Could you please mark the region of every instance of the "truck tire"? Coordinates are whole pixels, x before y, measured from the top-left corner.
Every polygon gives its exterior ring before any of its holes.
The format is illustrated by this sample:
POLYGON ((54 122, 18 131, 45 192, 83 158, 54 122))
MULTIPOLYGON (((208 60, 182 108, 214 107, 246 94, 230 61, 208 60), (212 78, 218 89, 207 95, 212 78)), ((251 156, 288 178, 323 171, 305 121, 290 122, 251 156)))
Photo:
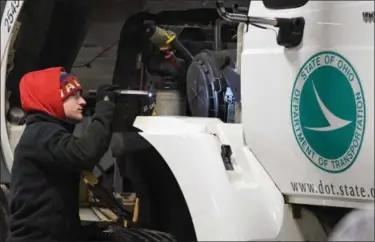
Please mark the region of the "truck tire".
POLYGON ((9 194, 10 194, 9 190, 5 185, 1 184, 0 187, 0 204, 3 204, 4 206, 5 211, 8 216, 10 215, 9 202, 9 194))
POLYGON ((164 232, 147 229, 141 228, 118 228, 113 231, 109 237, 111 237, 110 241, 132 242, 156 242, 161 241, 166 242, 170 241, 171 242, 175 242, 176 240, 173 236, 169 234, 164 232))
POLYGON ((0 242, 5 242, 5 240, 7 237, 9 230, 8 222, 9 214, 9 209, 8 200, 9 192, 7 188, 3 185, 1 185, 0 190, 0 242))
POLYGON ((0 204, 0 242, 5 242, 6 239, 8 234, 9 229, 8 224, 8 217, 5 206, 7 206, 1 203, 0 204))

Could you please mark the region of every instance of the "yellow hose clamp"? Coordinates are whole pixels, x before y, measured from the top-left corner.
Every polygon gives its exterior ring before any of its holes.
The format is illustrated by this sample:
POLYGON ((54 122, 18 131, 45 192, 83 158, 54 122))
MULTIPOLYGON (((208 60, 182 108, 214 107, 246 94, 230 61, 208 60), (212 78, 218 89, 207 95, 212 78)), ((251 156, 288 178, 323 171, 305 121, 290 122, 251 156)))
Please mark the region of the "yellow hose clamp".
POLYGON ((84 177, 84 181, 89 184, 91 185, 95 185, 98 184, 98 180, 96 176, 93 173, 84 171, 83 173, 84 177))
POLYGON ((166 32, 165 35, 167 38, 166 44, 170 44, 176 37, 176 35, 175 34, 170 32, 166 32))

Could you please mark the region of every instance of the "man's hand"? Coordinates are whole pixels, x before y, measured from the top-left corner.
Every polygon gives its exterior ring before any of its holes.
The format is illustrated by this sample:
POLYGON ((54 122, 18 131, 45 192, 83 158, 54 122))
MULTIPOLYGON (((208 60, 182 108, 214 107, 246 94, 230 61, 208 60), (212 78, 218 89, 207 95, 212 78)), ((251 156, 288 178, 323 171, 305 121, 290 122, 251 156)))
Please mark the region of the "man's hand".
POLYGON ((118 95, 119 94, 114 91, 119 88, 118 87, 117 85, 113 85, 105 84, 98 87, 96 97, 96 102, 102 101, 102 100, 106 101, 110 101, 114 103, 116 103, 117 97, 118 95))

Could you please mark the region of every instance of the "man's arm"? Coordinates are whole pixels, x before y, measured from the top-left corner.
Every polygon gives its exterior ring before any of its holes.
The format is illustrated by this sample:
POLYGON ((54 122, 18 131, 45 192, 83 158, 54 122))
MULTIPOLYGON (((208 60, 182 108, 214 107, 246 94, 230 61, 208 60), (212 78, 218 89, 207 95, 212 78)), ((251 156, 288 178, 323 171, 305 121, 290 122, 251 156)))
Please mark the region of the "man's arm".
POLYGON ((116 105, 110 101, 101 101, 97 103, 96 112, 92 119, 92 121, 88 128, 88 130, 83 136, 78 138, 72 134, 64 132, 59 130, 49 134, 48 147, 51 153, 58 163, 57 166, 67 170, 78 171, 92 171, 96 165, 104 155, 109 147, 112 135, 112 123, 116 105))

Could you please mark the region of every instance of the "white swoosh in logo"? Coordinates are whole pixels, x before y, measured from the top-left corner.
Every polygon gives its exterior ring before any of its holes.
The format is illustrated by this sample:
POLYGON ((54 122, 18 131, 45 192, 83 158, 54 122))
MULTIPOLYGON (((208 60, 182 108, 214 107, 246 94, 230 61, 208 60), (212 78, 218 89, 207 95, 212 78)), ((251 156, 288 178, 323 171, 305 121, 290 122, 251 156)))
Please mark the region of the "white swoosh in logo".
POLYGON ((322 110, 322 112, 329 124, 329 126, 323 127, 304 127, 307 129, 315 131, 331 131, 339 129, 344 127, 350 124, 352 121, 345 120, 338 117, 333 114, 324 104, 320 98, 313 81, 313 84, 314 92, 321 110, 322 110))

